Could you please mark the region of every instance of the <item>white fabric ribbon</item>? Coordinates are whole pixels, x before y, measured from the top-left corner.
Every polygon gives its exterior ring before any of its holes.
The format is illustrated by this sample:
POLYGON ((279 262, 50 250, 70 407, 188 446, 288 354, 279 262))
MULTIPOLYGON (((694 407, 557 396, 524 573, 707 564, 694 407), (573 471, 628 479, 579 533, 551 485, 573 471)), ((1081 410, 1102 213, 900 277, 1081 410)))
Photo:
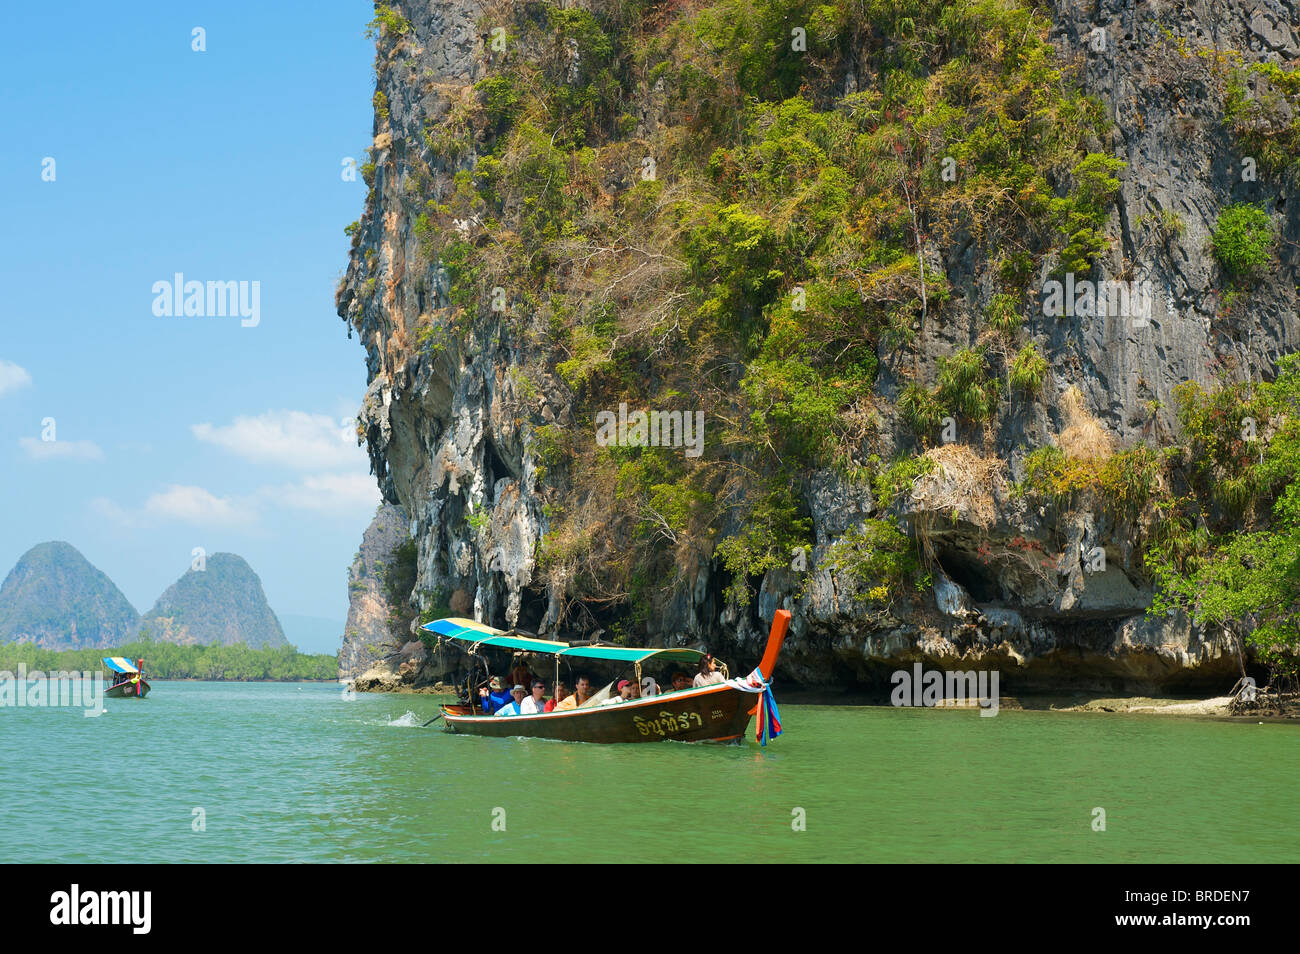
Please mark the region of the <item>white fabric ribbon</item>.
POLYGON ((756 668, 745 678, 736 677, 731 679, 726 684, 745 692, 757 694, 761 694, 767 687, 768 683, 764 679, 760 670, 756 668))

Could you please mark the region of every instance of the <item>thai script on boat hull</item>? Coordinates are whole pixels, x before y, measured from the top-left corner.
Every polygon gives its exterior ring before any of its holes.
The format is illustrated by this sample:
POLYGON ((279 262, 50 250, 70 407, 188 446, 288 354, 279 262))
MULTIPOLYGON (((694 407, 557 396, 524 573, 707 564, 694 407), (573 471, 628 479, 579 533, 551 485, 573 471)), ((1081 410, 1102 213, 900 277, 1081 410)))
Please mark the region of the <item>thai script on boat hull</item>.
POLYGON ((653 733, 660 736, 670 735, 688 731, 693 728, 698 728, 703 725, 702 718, 698 713, 693 712, 673 713, 665 710, 658 713, 658 718, 646 719, 638 715, 632 719, 642 737, 653 733))
POLYGON ((903 707, 917 706, 930 707, 945 705, 960 706, 978 703, 981 717, 997 715, 999 706, 999 685, 1000 673, 996 671, 958 671, 924 670, 921 663, 915 663, 911 671, 899 669, 891 675, 891 705, 903 707))

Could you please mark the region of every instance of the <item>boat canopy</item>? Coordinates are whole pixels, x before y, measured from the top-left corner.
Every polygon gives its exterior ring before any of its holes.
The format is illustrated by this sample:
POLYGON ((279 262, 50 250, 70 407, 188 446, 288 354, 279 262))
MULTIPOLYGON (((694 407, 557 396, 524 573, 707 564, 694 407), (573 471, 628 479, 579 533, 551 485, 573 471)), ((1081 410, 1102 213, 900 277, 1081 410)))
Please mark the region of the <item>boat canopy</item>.
POLYGON ((567 647, 567 643, 509 634, 469 619, 461 618, 446 618, 423 625, 423 629, 434 634, 469 643, 478 645, 547 653, 555 653, 567 647))
POLYGON ((127 674, 137 674, 138 670, 133 663, 122 657, 103 657, 103 663, 111 670, 118 673, 127 674))
POLYGON ((641 662, 652 657, 657 661, 675 661, 694 664, 706 653, 698 650, 679 648, 661 648, 657 649, 601 646, 578 646, 561 651, 557 655, 635 663, 641 662))
POLYGON ((680 648, 638 648, 611 646, 570 645, 566 642, 546 640, 506 633, 472 620, 461 618, 446 618, 423 625, 422 629, 440 636, 480 646, 514 649, 568 657, 596 659, 632 663, 637 663, 653 657, 657 660, 694 663, 705 654, 699 650, 680 648))

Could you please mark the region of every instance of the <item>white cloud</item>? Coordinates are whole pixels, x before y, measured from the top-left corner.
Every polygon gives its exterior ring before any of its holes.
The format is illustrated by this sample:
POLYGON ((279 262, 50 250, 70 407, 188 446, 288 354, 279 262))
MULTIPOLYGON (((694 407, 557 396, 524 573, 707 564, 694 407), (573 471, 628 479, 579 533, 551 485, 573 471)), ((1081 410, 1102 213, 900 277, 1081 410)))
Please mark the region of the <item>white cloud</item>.
POLYGON ((4 359, 0 359, 0 395, 31 385, 32 381, 30 373, 20 366, 4 359))
POLYGON ((352 474, 321 474, 305 476, 300 482, 262 489, 261 493, 269 503, 280 506, 332 514, 342 514, 354 512, 368 513, 374 510, 380 497, 374 478, 370 475, 352 474))
POLYGON ((187 485, 171 485, 147 498, 139 508, 124 507, 105 497, 94 498, 90 503, 92 510, 101 516, 124 526, 145 526, 167 521, 177 521, 190 524, 248 528, 258 523, 267 511, 279 508, 307 511, 326 517, 354 518, 371 514, 381 498, 374 479, 368 475, 326 473, 306 476, 296 482, 273 486, 264 486, 246 496, 218 497, 202 487, 187 485))
POLYGON ((245 504, 230 498, 219 498, 199 486, 171 485, 162 492, 151 495, 145 502, 142 509, 145 515, 170 519, 197 524, 212 524, 226 526, 256 522, 256 513, 245 504))
POLYGON ((91 499, 90 505, 93 510, 102 516, 120 524, 129 525, 137 522, 135 516, 110 499, 103 497, 91 499))
POLYGON ((72 441, 57 440, 47 441, 29 437, 19 438, 20 446, 29 458, 35 460, 67 459, 74 460, 103 460, 103 452, 97 444, 90 440, 72 441))
POLYGON ((356 445, 354 425, 322 414, 283 410, 267 412, 254 417, 240 416, 227 425, 197 424, 191 427, 196 439, 217 446, 249 460, 286 466, 301 470, 329 470, 359 465, 365 461, 365 454, 356 445))

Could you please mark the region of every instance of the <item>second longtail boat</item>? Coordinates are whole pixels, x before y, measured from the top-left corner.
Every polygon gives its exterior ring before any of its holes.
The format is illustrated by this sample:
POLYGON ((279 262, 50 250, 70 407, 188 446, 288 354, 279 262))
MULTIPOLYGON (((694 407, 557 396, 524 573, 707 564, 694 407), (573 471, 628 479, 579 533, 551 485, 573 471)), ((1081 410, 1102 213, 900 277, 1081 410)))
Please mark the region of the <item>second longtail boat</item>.
POLYGON ((103 663, 111 671, 110 686, 105 692, 105 696, 111 698, 144 698, 151 689, 143 674, 143 659, 139 660, 134 664, 122 657, 103 657, 103 663))

